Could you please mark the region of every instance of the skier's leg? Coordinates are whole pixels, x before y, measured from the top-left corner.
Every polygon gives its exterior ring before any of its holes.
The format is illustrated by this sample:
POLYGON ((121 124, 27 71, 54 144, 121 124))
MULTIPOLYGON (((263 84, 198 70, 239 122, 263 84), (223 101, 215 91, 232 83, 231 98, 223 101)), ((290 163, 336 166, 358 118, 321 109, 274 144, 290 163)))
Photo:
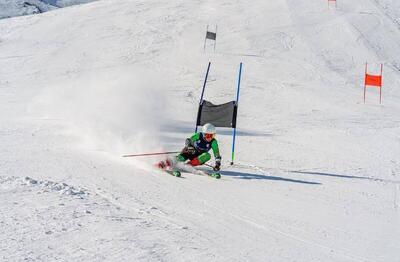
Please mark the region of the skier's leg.
POLYGON ((180 162, 184 162, 188 160, 190 160, 196 157, 197 157, 198 154, 197 153, 193 154, 189 154, 188 152, 182 151, 181 153, 176 156, 176 160, 180 162))
POLYGON ((157 167, 162 169, 166 169, 172 166, 176 166, 174 165, 178 162, 184 162, 188 160, 189 159, 189 155, 185 153, 182 152, 176 156, 172 157, 168 157, 164 160, 161 161, 157 164, 156 165, 157 167))
POLYGON ((179 162, 186 162, 188 160, 192 160, 192 159, 197 157, 199 154, 198 152, 192 153, 187 152, 184 147, 181 153, 176 156, 176 160, 179 162))
POLYGON ((189 160, 190 160, 195 157, 196 157, 195 155, 191 155, 187 153, 183 152, 181 152, 181 153, 175 156, 168 158, 167 163, 166 161, 167 166, 174 166, 178 163, 180 162, 184 163, 189 160))
POLYGON ((200 162, 200 164, 204 164, 205 163, 211 159, 211 155, 208 153, 206 152, 204 153, 199 156, 198 157, 198 158, 200 162))
POLYGON ((201 165, 205 163, 211 159, 211 155, 209 153, 205 152, 206 153, 203 153, 197 157, 192 159, 189 163, 190 165, 195 166, 201 165))
POLYGON ((186 157, 181 153, 176 156, 177 161, 182 162, 186 161, 187 159, 187 157, 186 157))

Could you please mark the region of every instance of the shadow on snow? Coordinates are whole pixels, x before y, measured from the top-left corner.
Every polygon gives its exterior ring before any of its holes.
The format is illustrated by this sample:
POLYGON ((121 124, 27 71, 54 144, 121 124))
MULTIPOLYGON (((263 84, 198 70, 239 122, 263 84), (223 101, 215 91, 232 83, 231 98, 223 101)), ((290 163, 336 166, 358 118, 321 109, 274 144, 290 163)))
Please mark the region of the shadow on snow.
POLYGON ((318 182, 313 182, 301 180, 292 179, 274 176, 255 174, 238 172, 236 171, 221 171, 221 175, 224 176, 228 176, 233 177, 239 179, 249 179, 247 180, 256 179, 260 179, 278 181, 307 184, 314 185, 318 185, 322 184, 318 182))
POLYGON ((306 174, 322 176, 338 177, 341 178, 357 179, 372 180, 379 181, 380 179, 373 178, 367 177, 354 176, 346 175, 342 175, 330 173, 317 172, 303 171, 290 171, 290 173, 302 174, 306 174))
POLYGON ((344 175, 329 173, 320 172, 302 171, 289 171, 290 173, 303 174, 312 175, 325 176, 342 178, 355 179, 367 180, 371 181, 384 182, 398 184, 400 184, 400 181, 396 181, 387 179, 383 179, 370 177, 354 176, 348 175, 344 175))

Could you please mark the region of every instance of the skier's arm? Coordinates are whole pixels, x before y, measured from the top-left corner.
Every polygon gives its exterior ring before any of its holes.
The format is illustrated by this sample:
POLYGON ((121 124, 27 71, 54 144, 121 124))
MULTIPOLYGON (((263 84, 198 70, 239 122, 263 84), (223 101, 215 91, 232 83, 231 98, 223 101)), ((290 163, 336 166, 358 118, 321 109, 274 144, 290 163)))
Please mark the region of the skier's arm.
POLYGON ((185 144, 186 147, 191 146, 193 146, 193 143, 198 140, 200 139, 200 134, 198 133, 193 134, 190 138, 188 138, 186 139, 185 144))
POLYGON ((211 145, 215 159, 215 168, 213 169, 218 170, 219 170, 221 163, 221 156, 219 152, 219 147, 217 141, 214 139, 211 144, 211 145))
POLYGON ((219 149, 217 140, 214 139, 211 144, 211 147, 213 151, 215 159, 215 162, 221 162, 221 155, 219 153, 219 149))
POLYGON ((185 146, 184 151, 185 151, 190 154, 194 154, 196 151, 196 150, 193 144, 196 140, 200 139, 200 137, 199 133, 197 133, 191 136, 191 137, 186 139, 185 142, 185 146))

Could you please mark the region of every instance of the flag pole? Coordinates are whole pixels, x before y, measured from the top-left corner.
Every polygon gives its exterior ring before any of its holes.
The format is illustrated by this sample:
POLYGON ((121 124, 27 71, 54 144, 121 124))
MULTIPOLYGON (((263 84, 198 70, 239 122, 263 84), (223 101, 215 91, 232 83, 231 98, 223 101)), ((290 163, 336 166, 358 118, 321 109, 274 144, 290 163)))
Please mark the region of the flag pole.
MULTIPOLYGON (((206 33, 206 34, 204 42, 204 47, 203 51, 205 52, 206 43, 207 37, 207 33, 206 33)), ((209 25, 207 25, 206 32, 207 32, 208 32, 209 25)))
MULTIPOLYGON (((208 64, 206 75, 204 80, 203 87, 200 100, 199 104, 199 108, 201 106, 203 99, 204 94, 207 81, 210 67, 211 63, 210 61, 208 64)), ((198 125, 197 127, 198 122, 197 121, 200 119, 197 119, 196 124, 195 131, 195 133, 197 133, 197 129, 198 125)), ((199 111, 198 114, 200 113, 199 111)), ((200 111, 200 108, 199 109, 200 111)))
MULTIPOLYGON (((239 97, 240 87, 241 79, 242 65, 242 61, 240 64, 238 80, 237 90, 236 107, 238 107, 239 97)), ((236 129, 236 124, 233 131, 233 135, 232 152, 231 165, 235 164, 234 163, 235 151, 235 147, 236 129)))

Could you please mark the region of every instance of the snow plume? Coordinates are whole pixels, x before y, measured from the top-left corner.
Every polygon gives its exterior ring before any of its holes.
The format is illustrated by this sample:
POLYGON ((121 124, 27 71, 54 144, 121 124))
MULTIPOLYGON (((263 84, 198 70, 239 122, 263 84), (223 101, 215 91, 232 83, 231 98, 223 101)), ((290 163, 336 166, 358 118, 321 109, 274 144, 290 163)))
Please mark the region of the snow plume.
POLYGON ((130 68, 125 70, 103 71, 84 75, 66 83, 54 85, 45 88, 43 94, 37 97, 34 101, 32 108, 35 114, 39 113, 41 117, 60 119, 72 124, 71 132, 83 140, 83 145, 91 149, 123 154, 124 153, 146 151, 159 148, 160 143, 158 137, 160 128, 165 118, 166 98, 163 92, 162 78, 136 68, 130 68), (163 118, 159 117, 162 113, 163 118))

